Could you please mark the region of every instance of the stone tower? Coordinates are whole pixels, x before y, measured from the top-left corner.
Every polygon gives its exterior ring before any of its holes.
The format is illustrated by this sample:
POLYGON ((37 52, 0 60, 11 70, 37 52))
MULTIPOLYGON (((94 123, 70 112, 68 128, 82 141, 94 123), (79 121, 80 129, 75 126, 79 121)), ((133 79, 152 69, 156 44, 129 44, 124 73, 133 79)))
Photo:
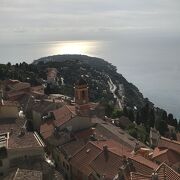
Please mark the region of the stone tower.
POLYGON ((87 82, 82 78, 76 82, 75 87, 75 100, 76 112, 78 115, 85 116, 89 116, 90 107, 89 103, 88 86, 87 82))

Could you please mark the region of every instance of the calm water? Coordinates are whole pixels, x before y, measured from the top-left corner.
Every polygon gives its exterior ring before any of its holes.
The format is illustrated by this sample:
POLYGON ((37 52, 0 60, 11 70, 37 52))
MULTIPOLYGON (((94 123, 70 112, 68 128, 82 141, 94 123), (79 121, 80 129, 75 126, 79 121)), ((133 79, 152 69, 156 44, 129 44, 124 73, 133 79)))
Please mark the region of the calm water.
POLYGON ((131 38, 121 37, 120 38, 112 41, 64 41, 39 43, 0 44, 0 63, 6 63, 9 61, 13 63, 25 61, 30 63, 35 59, 45 56, 57 54, 85 54, 93 56, 101 57, 117 66, 119 72, 129 81, 135 84, 145 96, 149 98, 157 106, 159 106, 174 114, 178 118, 180 118, 180 86, 179 82, 180 78, 180 38, 169 37, 163 38, 165 37, 135 37, 131 38))

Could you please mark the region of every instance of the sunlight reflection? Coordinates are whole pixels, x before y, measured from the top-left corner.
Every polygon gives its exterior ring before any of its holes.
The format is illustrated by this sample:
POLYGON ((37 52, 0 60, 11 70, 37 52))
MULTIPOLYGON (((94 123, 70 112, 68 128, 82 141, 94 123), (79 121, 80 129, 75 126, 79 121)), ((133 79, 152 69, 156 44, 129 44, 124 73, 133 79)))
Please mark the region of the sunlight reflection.
POLYGON ((79 54, 94 55, 95 50, 99 45, 100 42, 94 41, 60 41, 62 42, 57 42, 52 45, 51 52, 53 54, 79 54))

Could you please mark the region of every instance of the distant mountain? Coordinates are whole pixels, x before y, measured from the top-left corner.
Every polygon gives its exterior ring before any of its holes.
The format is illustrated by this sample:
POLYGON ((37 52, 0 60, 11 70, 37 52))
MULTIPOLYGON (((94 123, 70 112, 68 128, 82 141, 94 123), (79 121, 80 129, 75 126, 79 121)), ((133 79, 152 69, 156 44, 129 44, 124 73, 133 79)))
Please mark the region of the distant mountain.
POLYGON ((104 60, 99 58, 86 56, 87 55, 55 55, 53 56, 44 57, 34 61, 33 64, 37 66, 40 71, 45 69, 49 67, 56 67, 59 72, 59 76, 64 78, 65 85, 62 89, 62 94, 63 92, 68 95, 73 96, 73 85, 82 74, 87 81, 90 87, 90 98, 94 101, 98 101, 103 99, 110 100, 114 100, 113 95, 111 91, 108 83, 111 78, 113 84, 117 87, 114 92, 117 97, 125 102, 127 106, 134 107, 134 106, 141 107, 144 105, 147 100, 143 96, 136 86, 126 80, 121 74, 117 73, 116 67, 104 60))

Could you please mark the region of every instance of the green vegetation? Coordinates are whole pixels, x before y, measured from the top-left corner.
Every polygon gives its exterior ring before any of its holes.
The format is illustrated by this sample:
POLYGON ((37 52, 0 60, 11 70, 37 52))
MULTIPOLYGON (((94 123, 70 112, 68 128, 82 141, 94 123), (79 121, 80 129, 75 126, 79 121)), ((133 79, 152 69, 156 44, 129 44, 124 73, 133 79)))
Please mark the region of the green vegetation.
POLYGON ((110 102, 114 103, 114 99, 112 94, 109 89, 108 80, 108 75, 112 80, 113 82, 118 88, 119 84, 123 84, 125 89, 126 102, 127 106, 133 107, 135 105, 138 107, 142 107, 144 104, 144 99, 142 95, 139 91, 134 85, 130 83, 120 74, 116 72, 116 67, 100 58, 90 57, 82 55, 57 55, 55 56, 46 57, 38 60, 34 61, 34 63, 30 64, 25 63, 25 62, 13 65, 9 63, 5 65, 0 65, 0 79, 2 80, 10 78, 11 79, 17 79, 25 82, 29 82, 33 85, 43 84, 42 83, 46 78, 46 68, 55 67, 59 72, 58 76, 59 78, 59 86, 53 87, 47 87, 46 92, 47 94, 52 93, 59 93, 67 95, 73 97, 74 95, 73 87, 75 82, 79 79, 82 74, 87 81, 89 85, 90 95, 90 99, 93 101, 99 101, 108 103, 110 102), (60 77, 63 77, 65 85, 61 87, 60 77))
POLYGON ((127 132, 133 137, 140 140, 141 142, 146 143, 147 137, 148 139, 148 135, 149 135, 146 130, 145 127, 135 124, 130 125, 127 129, 127 132))
POLYGON ((178 132, 180 129, 180 125, 177 120, 173 116, 172 114, 167 114, 167 112, 163 110, 158 108, 154 108, 153 104, 139 92, 138 88, 132 84, 127 81, 121 74, 117 73, 116 67, 102 59, 80 55, 57 55, 39 59, 30 64, 25 63, 25 62, 13 65, 10 63, 4 64, 0 64, 0 80, 11 79, 17 79, 24 82, 29 82, 32 86, 43 84, 46 79, 47 68, 57 68, 58 72, 58 85, 47 85, 45 91, 47 94, 54 93, 58 93, 66 95, 72 97, 74 96, 74 83, 83 75, 87 82, 89 86, 89 92, 90 100, 95 102, 100 101, 105 107, 105 112, 106 116, 113 118, 120 118, 122 115, 127 117, 133 122, 135 121, 137 125, 129 127, 127 131, 134 137, 138 137, 144 142, 148 137, 149 132, 151 127, 156 127, 162 135, 165 135, 167 131, 167 126, 170 125, 175 127, 178 132), (108 83, 109 77, 110 77, 113 82, 118 88, 120 84, 123 84, 124 88, 126 103, 125 107, 122 112, 115 108, 116 101, 110 91, 108 83), (61 77, 63 77, 65 85, 61 85, 61 77), (134 105, 136 107, 134 110, 134 105))

